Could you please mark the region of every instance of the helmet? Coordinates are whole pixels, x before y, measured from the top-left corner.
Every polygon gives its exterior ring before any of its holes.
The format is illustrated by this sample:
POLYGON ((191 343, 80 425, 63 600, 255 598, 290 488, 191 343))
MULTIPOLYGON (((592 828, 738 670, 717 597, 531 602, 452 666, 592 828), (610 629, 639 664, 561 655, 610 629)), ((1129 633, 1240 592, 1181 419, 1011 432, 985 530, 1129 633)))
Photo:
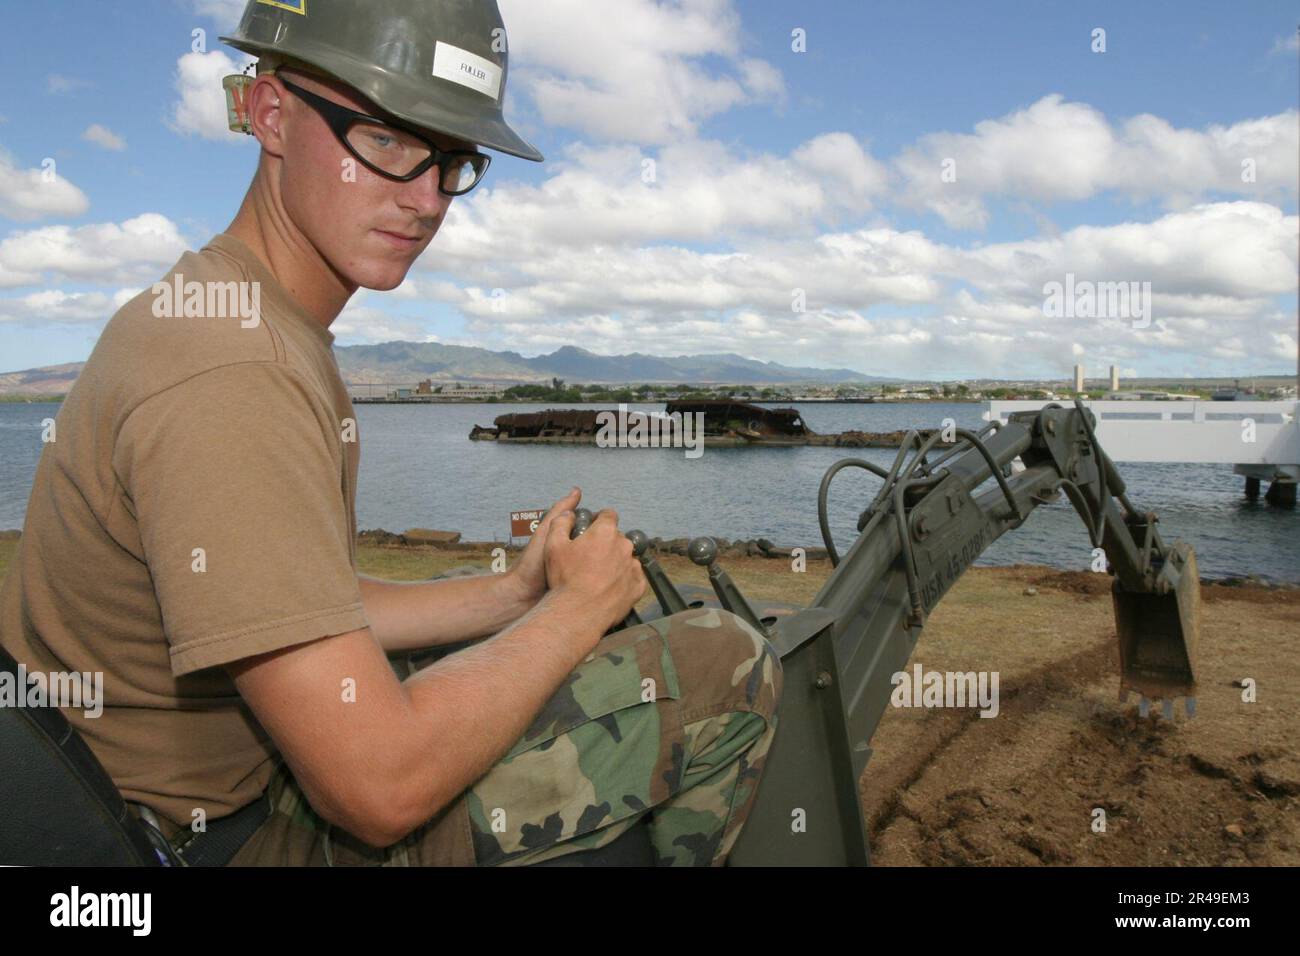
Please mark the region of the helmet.
MULTIPOLYGON (((249 0, 235 34, 220 40, 250 55, 301 62, 345 83, 391 115, 415 127, 433 130, 528 160, 543 161, 542 154, 507 125, 502 114, 508 63, 506 33, 496 0, 287 0, 249 0)), ((249 77, 227 77, 224 83, 228 93, 233 129, 250 130, 239 105, 239 85, 252 82, 249 77)))

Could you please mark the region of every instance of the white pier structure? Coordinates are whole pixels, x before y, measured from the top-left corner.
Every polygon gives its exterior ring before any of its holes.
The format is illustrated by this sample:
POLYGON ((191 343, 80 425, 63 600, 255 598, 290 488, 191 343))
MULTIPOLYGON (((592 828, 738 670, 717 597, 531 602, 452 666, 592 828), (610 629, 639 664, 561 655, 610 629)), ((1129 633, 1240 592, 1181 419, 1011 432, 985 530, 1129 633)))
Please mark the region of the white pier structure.
MULTIPOLYGON (((1232 464, 1236 473, 1246 477, 1246 497, 1257 498, 1261 481, 1270 482, 1266 500, 1281 505, 1295 504, 1300 471, 1300 401, 1176 401, 1084 400, 1084 404, 1097 416, 1096 438, 1113 460, 1137 462, 1193 462, 1232 464)), ((1050 403, 1042 401, 991 401, 985 419, 1006 421, 1012 412, 1037 410, 1050 403)))

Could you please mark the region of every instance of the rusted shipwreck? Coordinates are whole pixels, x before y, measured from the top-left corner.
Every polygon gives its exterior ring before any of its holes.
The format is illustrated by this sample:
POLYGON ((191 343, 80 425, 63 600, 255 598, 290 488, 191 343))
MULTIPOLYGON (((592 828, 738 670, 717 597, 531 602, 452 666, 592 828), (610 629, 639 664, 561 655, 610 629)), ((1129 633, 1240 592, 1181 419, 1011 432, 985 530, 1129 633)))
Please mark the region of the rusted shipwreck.
POLYGON ((796 408, 768 408, 746 403, 723 400, 669 401, 663 414, 626 409, 559 409, 499 415, 491 428, 474 425, 469 436, 471 440, 526 443, 597 444, 614 434, 628 438, 610 444, 647 447, 680 447, 684 441, 701 440, 692 430, 702 421, 702 443, 707 446, 781 446, 898 447, 906 433, 901 431, 880 433, 853 430, 831 434, 818 434, 808 427, 796 408))

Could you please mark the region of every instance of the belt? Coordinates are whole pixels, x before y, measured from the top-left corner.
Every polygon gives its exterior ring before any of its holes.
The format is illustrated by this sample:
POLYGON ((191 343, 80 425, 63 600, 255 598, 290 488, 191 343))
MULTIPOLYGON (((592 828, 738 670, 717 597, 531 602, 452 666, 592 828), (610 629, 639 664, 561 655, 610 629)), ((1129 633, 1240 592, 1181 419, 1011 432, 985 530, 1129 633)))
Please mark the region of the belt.
POLYGON ((170 865, 198 867, 217 867, 226 865, 271 815, 272 807, 269 790, 251 803, 228 815, 206 823, 204 830, 194 831, 190 828, 181 828, 169 842, 163 834, 152 811, 144 806, 132 805, 159 852, 160 856, 169 856, 170 865))

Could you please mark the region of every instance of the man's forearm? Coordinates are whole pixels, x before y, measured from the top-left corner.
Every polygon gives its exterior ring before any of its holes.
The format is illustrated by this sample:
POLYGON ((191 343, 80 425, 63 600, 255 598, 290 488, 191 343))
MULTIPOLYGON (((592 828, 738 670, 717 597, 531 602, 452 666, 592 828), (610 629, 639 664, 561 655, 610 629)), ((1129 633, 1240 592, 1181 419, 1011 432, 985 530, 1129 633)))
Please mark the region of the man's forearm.
POLYGON ((518 619, 532 607, 532 602, 526 600, 510 574, 486 574, 451 578, 436 581, 403 583, 358 576, 364 608, 372 633, 386 652, 396 652, 473 639, 496 633, 518 619))

